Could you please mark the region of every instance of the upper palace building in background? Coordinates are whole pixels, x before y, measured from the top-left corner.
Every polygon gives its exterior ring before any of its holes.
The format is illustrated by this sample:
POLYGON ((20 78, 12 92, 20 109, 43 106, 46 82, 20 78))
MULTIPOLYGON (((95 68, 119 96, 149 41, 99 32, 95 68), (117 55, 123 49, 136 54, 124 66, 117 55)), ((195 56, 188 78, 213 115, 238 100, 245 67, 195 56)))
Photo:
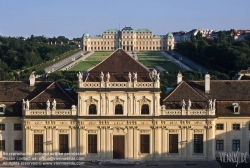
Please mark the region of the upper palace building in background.
POLYGON ((81 46, 82 50, 87 51, 111 51, 120 48, 127 51, 148 51, 153 50, 151 51, 162 50, 170 50, 174 49, 174 37, 172 33, 169 33, 165 35, 154 35, 151 30, 147 29, 139 29, 135 30, 130 27, 125 27, 121 30, 115 29, 109 29, 104 31, 102 35, 91 36, 87 33, 84 33, 81 40, 81 46))

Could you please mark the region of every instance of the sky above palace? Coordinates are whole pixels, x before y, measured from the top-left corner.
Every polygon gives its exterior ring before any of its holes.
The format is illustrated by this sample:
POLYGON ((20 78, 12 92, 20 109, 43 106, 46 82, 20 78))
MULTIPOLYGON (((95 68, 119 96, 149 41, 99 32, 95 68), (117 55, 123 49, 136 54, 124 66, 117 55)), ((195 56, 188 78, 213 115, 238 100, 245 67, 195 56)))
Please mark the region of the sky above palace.
POLYGON ((250 4, 250 0, 198 0, 0 0, 0 35, 5 36, 19 36, 28 37, 32 34, 36 36, 43 35, 47 37, 59 36, 62 35, 70 39, 77 37, 81 37, 83 33, 87 32, 91 35, 100 35, 105 30, 111 28, 116 28, 121 29, 126 26, 130 26, 134 29, 143 28, 147 28, 151 30, 153 34, 160 35, 175 31, 188 31, 195 28, 219 30, 228 30, 232 28, 239 29, 250 29, 250 12, 249 8, 250 4))

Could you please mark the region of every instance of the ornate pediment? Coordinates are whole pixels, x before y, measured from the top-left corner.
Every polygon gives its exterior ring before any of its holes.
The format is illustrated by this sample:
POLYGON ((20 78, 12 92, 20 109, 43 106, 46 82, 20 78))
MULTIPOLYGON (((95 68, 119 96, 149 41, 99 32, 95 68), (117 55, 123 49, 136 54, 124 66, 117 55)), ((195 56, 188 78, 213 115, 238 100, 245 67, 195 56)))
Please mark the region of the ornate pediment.
POLYGON ((120 99, 118 96, 113 100, 112 101, 114 105, 120 104, 123 105, 124 104, 124 100, 120 99))
POLYGON ((95 99, 91 97, 90 98, 86 100, 87 105, 93 104, 98 105, 98 100, 95 99))
POLYGON ((140 105, 140 106, 144 104, 150 105, 151 100, 146 98, 145 99, 145 95, 142 99, 138 100, 140 105))

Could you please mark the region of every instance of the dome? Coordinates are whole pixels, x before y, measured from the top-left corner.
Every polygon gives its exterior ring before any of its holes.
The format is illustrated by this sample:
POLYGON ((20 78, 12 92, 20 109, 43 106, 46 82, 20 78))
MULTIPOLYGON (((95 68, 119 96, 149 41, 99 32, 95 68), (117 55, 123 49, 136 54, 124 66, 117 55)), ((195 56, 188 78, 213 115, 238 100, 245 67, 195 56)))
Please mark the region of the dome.
POLYGON ((173 36, 173 34, 171 33, 169 33, 165 36, 172 38, 173 36))
POLYGON ((88 37, 91 36, 87 33, 84 33, 83 36, 84 37, 88 37))

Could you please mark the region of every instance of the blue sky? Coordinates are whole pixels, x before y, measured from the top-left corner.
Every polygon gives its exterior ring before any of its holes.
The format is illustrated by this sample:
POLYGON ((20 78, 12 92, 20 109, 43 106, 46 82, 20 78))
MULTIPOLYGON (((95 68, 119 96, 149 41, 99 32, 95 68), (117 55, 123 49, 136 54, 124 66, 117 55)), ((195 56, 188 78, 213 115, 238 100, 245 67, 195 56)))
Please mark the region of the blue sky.
POLYGON ((80 37, 85 31, 92 35, 101 34, 105 29, 114 28, 122 28, 126 25, 135 29, 140 28, 149 28, 155 34, 165 34, 169 32, 182 30, 187 31, 196 28, 220 30, 224 30, 233 28, 240 29, 250 29, 250 0, 165 0, 0 0, 0 35, 9 36, 21 36, 28 37, 32 34, 37 35, 43 35, 50 37, 63 35, 71 39, 74 37, 80 37))

